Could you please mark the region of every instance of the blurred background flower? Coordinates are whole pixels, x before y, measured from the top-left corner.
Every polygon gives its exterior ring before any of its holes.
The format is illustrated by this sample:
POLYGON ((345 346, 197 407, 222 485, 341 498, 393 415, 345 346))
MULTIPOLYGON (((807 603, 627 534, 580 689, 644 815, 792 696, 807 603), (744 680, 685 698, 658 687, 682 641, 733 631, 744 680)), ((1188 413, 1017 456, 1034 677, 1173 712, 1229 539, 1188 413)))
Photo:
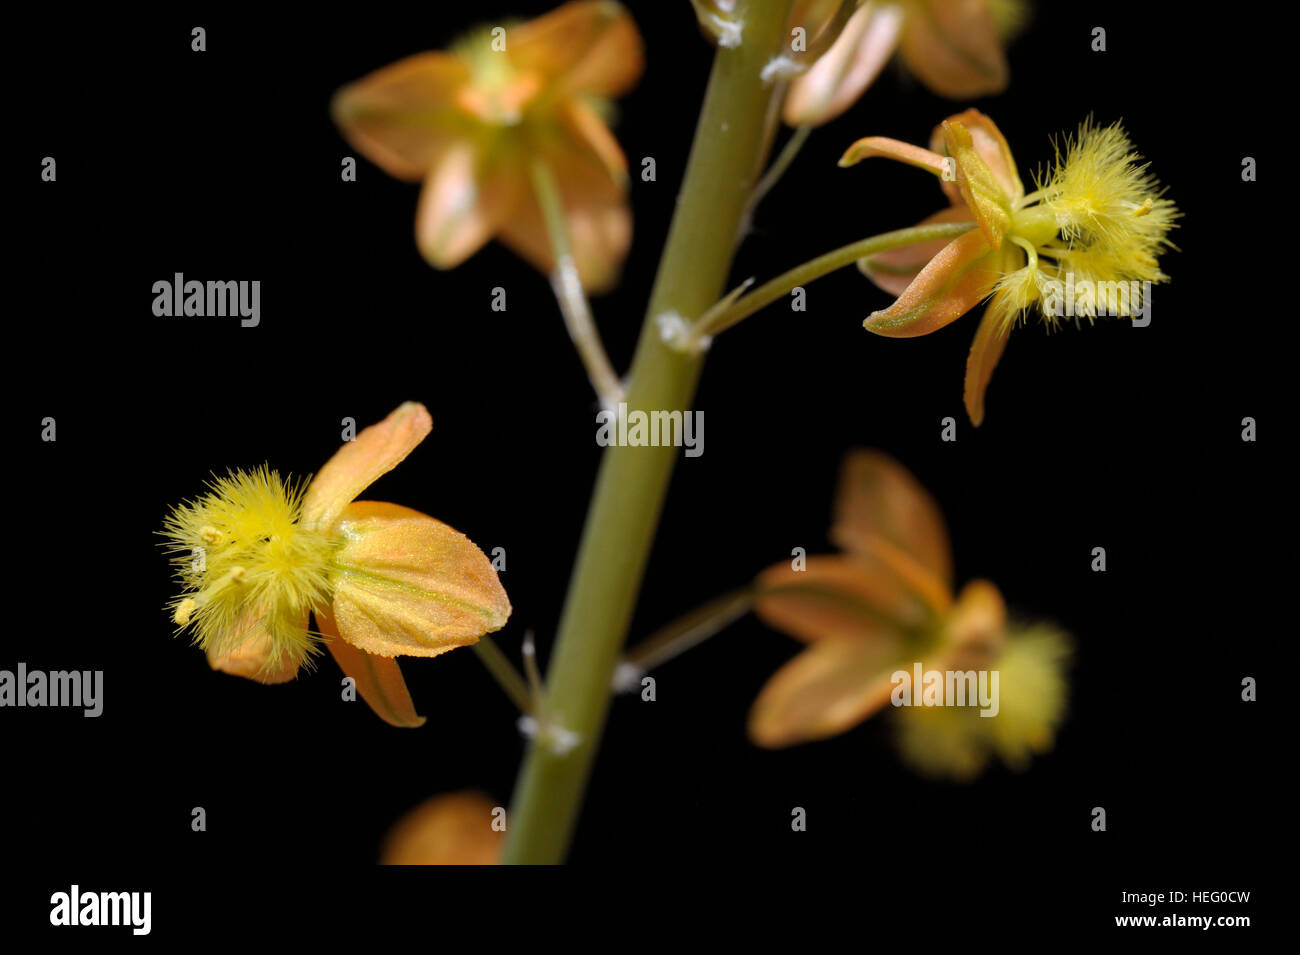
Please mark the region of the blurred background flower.
POLYGON ((385 838, 380 857, 380 865, 493 865, 499 863, 506 833, 493 827, 496 804, 484 794, 473 790, 434 796, 414 808, 399 819, 385 838))
POLYGON ((803 73, 792 80, 784 105, 783 119, 792 126, 820 125, 842 114, 866 91, 894 52, 931 92, 950 99, 971 99, 1001 92, 1008 85, 1009 73, 1003 46, 1024 21, 1026 4, 1021 0, 898 0, 894 2, 866 1, 857 6, 829 48, 803 73))
POLYGON ((427 261, 441 269, 457 266, 494 237, 548 275, 555 270, 557 256, 535 187, 538 170, 555 183, 577 272, 588 291, 603 291, 615 283, 632 238, 625 157, 606 124, 610 100, 633 87, 643 69, 642 43, 632 19, 619 4, 605 0, 581 0, 527 22, 479 29, 460 39, 450 50, 421 53, 401 60, 339 90, 332 103, 333 118, 347 141, 396 179, 424 182, 416 218, 416 242, 427 261))
POLYGON ((994 584, 975 579, 953 598, 951 560, 946 530, 938 505, 903 466, 880 452, 856 451, 848 455, 842 467, 831 537, 843 550, 842 554, 808 557, 804 567, 783 561, 758 577, 754 610, 763 621, 807 644, 806 648, 768 680, 751 709, 748 734, 758 745, 777 748, 824 738, 847 731, 886 707, 896 686, 893 674, 920 664, 923 670, 998 670, 999 707, 995 715, 981 716, 979 707, 946 705, 895 706, 895 720, 901 752, 908 763, 924 773, 965 781, 977 774, 995 753, 1014 769, 1025 768, 1030 754, 1048 751, 1065 708, 1064 666, 1069 638, 1050 627, 1008 628, 1003 600, 994 584))

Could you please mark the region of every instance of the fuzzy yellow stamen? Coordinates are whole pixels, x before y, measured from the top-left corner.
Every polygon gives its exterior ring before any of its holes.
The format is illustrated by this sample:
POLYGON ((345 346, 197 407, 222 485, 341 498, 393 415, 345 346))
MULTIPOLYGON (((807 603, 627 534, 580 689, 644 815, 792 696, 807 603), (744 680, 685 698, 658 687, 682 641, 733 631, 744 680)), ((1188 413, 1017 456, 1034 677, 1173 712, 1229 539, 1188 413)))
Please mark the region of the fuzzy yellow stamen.
POLYGON ((284 480, 277 472, 264 467, 251 472, 236 471, 210 482, 208 492, 195 501, 180 505, 166 519, 163 532, 185 595, 175 606, 171 619, 181 628, 191 628, 196 644, 221 654, 234 650, 245 640, 265 634, 271 647, 267 667, 300 663, 317 650, 318 637, 308 629, 308 614, 326 609, 332 596, 331 561, 341 542, 327 531, 306 528, 301 521, 302 484, 284 480))

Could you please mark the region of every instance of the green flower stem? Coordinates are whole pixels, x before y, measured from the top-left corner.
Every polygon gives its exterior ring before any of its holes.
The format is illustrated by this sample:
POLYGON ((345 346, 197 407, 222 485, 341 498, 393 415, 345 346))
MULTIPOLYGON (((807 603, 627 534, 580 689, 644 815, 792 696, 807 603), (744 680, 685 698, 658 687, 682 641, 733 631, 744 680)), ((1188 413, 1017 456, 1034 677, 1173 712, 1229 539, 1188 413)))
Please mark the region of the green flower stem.
POLYGON ((572 255, 571 245, 558 186, 553 172, 545 162, 535 159, 530 168, 533 187, 539 203, 556 265, 549 278, 569 334, 587 371, 589 379, 602 405, 612 407, 624 398, 624 388, 608 358, 602 343, 572 255))
POLYGON ((647 672, 699 644, 716 634, 753 608, 763 597, 793 595, 821 601, 846 613, 855 613, 886 629, 909 634, 917 628, 864 601, 849 591, 819 585, 793 584, 764 587, 756 583, 726 593, 702 605, 673 621, 627 651, 623 663, 639 672, 647 672))
POLYGON ((954 238, 974 228, 974 222, 918 226, 877 235, 841 247, 800 265, 776 277, 743 297, 737 297, 735 291, 717 303, 692 324, 680 346, 689 351, 695 350, 699 342, 732 326, 799 287, 867 256, 921 242, 954 238))
MULTIPOLYGON (((576 746, 562 754, 538 739, 531 742, 513 797, 504 861, 508 863, 559 863, 566 855, 609 706, 612 676, 632 615, 678 449, 671 447, 613 447, 604 452, 548 672, 546 707, 548 718, 577 736, 576 746)), ((630 409, 690 410, 703 358, 679 352, 663 343, 656 319, 661 314, 699 315, 719 298, 730 269, 734 237, 754 185, 773 88, 760 80, 761 69, 789 40, 785 29, 792 0, 739 0, 736 18, 744 22, 742 43, 717 51, 679 198, 634 359, 627 398, 630 409)))
POLYGON ((504 692, 519 709, 522 714, 534 715, 534 702, 528 684, 492 639, 485 635, 472 645, 479 658, 504 692))
POLYGON ((709 638, 749 611, 753 606, 758 591, 751 585, 727 593, 710 601, 664 627, 627 652, 623 661, 639 671, 648 671, 709 638))
POLYGON ((776 185, 800 152, 812 130, 811 126, 806 125, 796 128, 778 155, 754 189, 750 204, 752 210, 772 188, 776 185))

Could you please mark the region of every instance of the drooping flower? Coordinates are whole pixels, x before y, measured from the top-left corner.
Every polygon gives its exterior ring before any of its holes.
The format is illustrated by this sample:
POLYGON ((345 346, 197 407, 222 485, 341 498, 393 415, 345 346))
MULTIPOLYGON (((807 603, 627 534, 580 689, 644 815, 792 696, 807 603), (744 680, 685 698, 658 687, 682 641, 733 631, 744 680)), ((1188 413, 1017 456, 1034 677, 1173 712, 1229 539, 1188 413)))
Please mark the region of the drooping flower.
POLYGON ((750 738, 763 747, 782 747, 841 734, 888 706, 895 687, 894 674, 920 663, 925 670, 998 669, 1002 674, 999 713, 989 718, 971 707, 909 706, 896 709, 900 745, 908 762, 925 772, 966 780, 995 753, 1015 768, 1023 767, 1025 754, 1048 750, 1064 709, 1065 687, 1062 668, 1066 638, 1044 627, 1026 632, 1008 627, 1003 599, 994 584, 975 579, 953 596, 951 558, 942 515, 932 498, 907 471, 883 453, 860 451, 848 455, 842 469, 831 536, 841 554, 808 557, 802 569, 783 562, 767 570, 757 580, 755 611, 763 621, 808 645, 768 681, 755 701, 749 719, 750 738), (962 714, 931 715, 936 710, 962 710, 962 714), (1043 642, 1044 633, 1052 633, 1050 648, 1043 642))
POLYGON ((440 270, 457 266, 495 236, 547 275, 554 271, 555 259, 533 184, 533 166, 543 164, 556 181, 576 266, 585 288, 596 292, 613 285, 630 243, 631 227, 625 156, 604 122, 609 100, 629 90, 643 70, 641 39, 630 17, 619 4, 608 0, 579 0, 526 23, 483 28, 449 49, 410 56, 339 90, 331 111, 345 139, 396 179, 424 182, 416 220, 417 245, 426 259, 440 270))
POLYGON ((431 419, 423 405, 408 402, 340 448, 309 484, 292 481, 265 467, 214 478, 203 496, 172 509, 162 530, 184 592, 170 604, 174 623, 205 650, 212 668, 270 684, 291 680, 323 643, 375 712, 392 725, 420 726, 395 656, 432 656, 469 644, 506 624, 511 605, 488 558, 465 536, 425 514, 394 504, 354 499, 374 481, 400 463, 431 432, 431 419))
POLYGON ((499 864, 504 847, 505 832, 496 826, 495 803, 482 793, 465 791, 432 797, 409 811, 393 826, 385 840, 380 859, 380 865, 492 865, 499 864))
POLYGON ((974 109, 946 119, 934 132, 929 150, 882 137, 862 138, 847 149, 839 164, 846 167, 871 156, 886 156, 938 174, 951 206, 927 218, 924 223, 972 223, 972 230, 952 240, 917 244, 877 255, 858 263, 867 276, 898 299, 889 308, 872 313, 863 323, 868 330, 887 337, 914 337, 938 330, 988 299, 967 363, 964 403, 975 426, 983 421, 985 390, 1014 325, 1036 309, 1051 326, 1064 316, 1094 318, 1103 313, 1131 317, 1143 310, 1149 285, 1168 281, 1157 260, 1172 244, 1167 236, 1180 215, 1118 124, 1100 128, 1088 120, 1056 150, 1055 162, 1026 195, 1005 139, 991 119, 974 109))
POLYGON ((1003 48, 1007 38, 1018 28, 1024 17, 1024 3, 1018 0, 866 0, 849 16, 835 40, 806 71, 792 79, 784 104, 783 119, 792 126, 820 125, 842 114, 864 93, 896 50, 910 70, 933 92, 950 99, 971 99, 1000 92, 1007 87, 1009 72, 1003 48))

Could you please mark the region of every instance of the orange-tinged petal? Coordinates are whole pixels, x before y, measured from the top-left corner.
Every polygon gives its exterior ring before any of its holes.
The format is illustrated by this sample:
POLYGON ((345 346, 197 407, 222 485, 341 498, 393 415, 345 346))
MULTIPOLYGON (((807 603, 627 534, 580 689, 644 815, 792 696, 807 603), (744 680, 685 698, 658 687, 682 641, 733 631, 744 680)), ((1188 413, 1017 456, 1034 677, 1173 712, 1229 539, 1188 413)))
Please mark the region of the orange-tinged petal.
POLYGON ((964 390, 964 402, 972 424, 979 427, 985 414, 985 394, 994 370, 1004 351, 1012 326, 992 307, 986 309, 978 327, 967 362, 964 390))
POLYGON ((341 638, 336 625, 330 614, 322 612, 316 615, 318 629, 328 640, 328 648, 344 675, 353 679, 363 699, 381 719, 393 726, 414 728, 424 724, 425 717, 418 715, 396 659, 368 654, 350 645, 341 638))
MULTIPOLYGON (((1005 138, 991 118, 977 110, 972 108, 948 118, 947 122, 959 123, 970 135, 974 149, 1012 204, 1024 197, 1024 190, 1012 154, 1005 138)), ((934 127, 930 144, 931 150, 942 154, 948 152, 944 124, 934 127)), ((945 193, 954 205, 964 203, 960 183, 955 180, 946 180, 941 183, 945 193)))
POLYGON ((503 627, 512 609, 489 558, 463 534, 421 512, 389 503, 364 501, 348 505, 337 525, 344 541, 334 560, 335 574, 332 616, 342 639, 358 649, 381 656, 432 656, 476 642, 484 634, 503 627))
POLYGON ((633 20, 621 5, 610 0, 577 0, 507 31, 507 52, 512 64, 518 69, 537 72, 552 79, 552 89, 563 94, 584 94, 613 98, 631 89, 644 69, 644 57, 641 39, 633 20))
POLYGON ((897 160, 942 176, 947 168, 944 155, 907 143, 886 137, 866 137, 856 141, 847 149, 838 162, 841 167, 851 166, 867 158, 882 157, 897 160))
POLYGON ((869 641, 896 631, 900 627, 920 627, 930 620, 937 609, 946 610, 946 597, 941 608, 935 608, 926 596, 918 595, 890 564, 870 554, 860 556, 822 555, 807 557, 804 570, 796 570, 786 561, 764 570, 756 580, 755 613, 768 625, 801 640, 850 639, 869 641))
POLYGON ((972 134, 961 122, 946 119, 941 126, 947 151, 956 163, 956 183, 963 201, 973 214, 992 249, 1000 249, 1003 236, 1010 225, 1011 204, 1009 196, 975 147, 972 134))
POLYGON ((764 686, 749 713, 748 736, 759 746, 777 748, 836 735, 862 722, 888 703, 892 689, 891 675, 902 663, 899 641, 888 634, 869 640, 836 639, 821 641, 806 649, 784 666, 764 686))
POLYGON ((597 112, 586 102, 575 99, 565 104, 561 110, 561 121, 578 142, 584 144, 603 166, 610 181, 622 187, 626 187, 627 169, 626 158, 617 140, 597 112))
POLYGON ((954 239, 931 260, 889 308, 872 313, 863 323, 868 330, 887 337, 914 337, 938 330, 965 314, 987 295, 999 275, 989 262, 989 246, 982 232, 973 230, 954 239))
MULTIPOLYGON (((212 669, 253 680, 265 684, 279 684, 295 679, 299 665, 286 657, 274 665, 268 665, 273 646, 272 639, 260 623, 261 618, 250 612, 240 617, 232 632, 212 642, 206 651, 209 664, 212 669)), ((308 623, 305 611, 301 621, 303 628, 308 623)))
POLYGON ((522 180, 509 156, 496 160, 488 157, 473 139, 463 139, 451 144, 438 155, 425 180, 418 203, 415 229, 417 246, 426 260, 438 269, 454 268, 476 252, 497 233, 516 207, 522 190, 522 180))
POLYGON ((351 441, 344 444, 316 475, 305 493, 302 508, 302 517, 308 527, 326 528, 333 524, 345 507, 373 482, 399 464, 432 430, 432 419, 423 404, 406 401, 380 422, 366 428, 351 441))
POLYGON ((868 1, 850 17, 839 36, 826 52, 804 73, 791 82, 783 107, 783 119, 790 125, 820 125, 841 114, 853 104, 874 80, 896 48, 904 17, 902 7, 868 1))
POLYGON ((475 792, 460 792, 432 797, 410 811, 397 822, 386 838, 380 860, 381 865, 490 865, 499 863, 504 847, 505 832, 493 829, 495 804, 485 795, 475 792))
POLYGON ((454 114, 453 103, 458 91, 469 81, 469 67, 458 58, 445 52, 430 52, 407 57, 337 91, 330 106, 334 120, 349 143, 392 176, 409 181, 422 180, 452 136, 460 132, 462 125, 454 114))
POLYGON ((951 99, 968 99, 1000 92, 1008 85, 1009 71, 999 34, 987 0, 919 0, 910 5, 900 41, 900 53, 907 65, 931 91, 951 99))
MULTIPOLYGON (((916 276, 952 239, 942 238, 893 249, 858 261, 858 269, 881 289, 895 296, 901 295, 916 276)), ((919 222, 918 227, 929 225, 968 222, 974 225, 973 216, 963 204, 942 210, 919 222)))
MULTIPOLYGON (((541 155, 556 179, 574 261, 585 289, 593 293, 607 290, 616 283, 631 242, 632 220, 623 178, 612 178, 609 170, 612 154, 607 145, 599 151, 585 138, 574 137, 546 142, 541 155)), ((530 193, 523 198, 501 228, 501 241, 544 273, 551 274, 555 266, 553 251, 536 197, 530 193)))
POLYGON ((951 590, 953 571, 946 527, 938 504, 910 472, 888 455, 876 451, 854 450, 847 455, 842 465, 836 494, 831 538, 839 547, 854 555, 880 554, 882 544, 895 548, 934 578, 945 591, 951 590))
POLYGON ((995 659, 1005 639, 1007 616, 1005 603, 997 587, 989 581, 976 579, 966 584, 955 602, 946 625, 946 641, 954 649, 949 668, 958 668, 959 662, 968 661, 975 665, 995 659))

